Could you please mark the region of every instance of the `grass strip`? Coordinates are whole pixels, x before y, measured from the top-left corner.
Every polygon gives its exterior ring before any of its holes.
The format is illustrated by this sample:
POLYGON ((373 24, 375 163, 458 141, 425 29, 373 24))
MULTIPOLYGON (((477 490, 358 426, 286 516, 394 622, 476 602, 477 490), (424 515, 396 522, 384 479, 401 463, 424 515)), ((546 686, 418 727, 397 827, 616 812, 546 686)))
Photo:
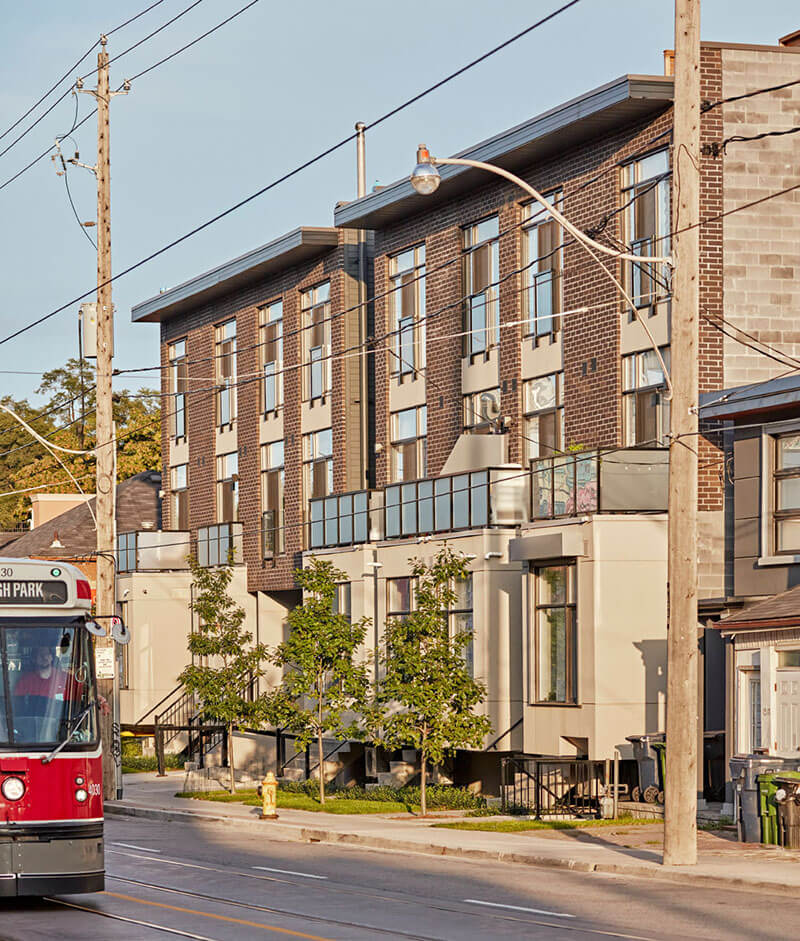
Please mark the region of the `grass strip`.
POLYGON ((433 824, 437 828, 493 832, 518 832, 536 830, 566 830, 637 826, 664 822, 662 818, 643 818, 623 817, 612 820, 598 820, 594 819, 582 820, 510 820, 506 819, 500 820, 490 818, 475 820, 433 824))

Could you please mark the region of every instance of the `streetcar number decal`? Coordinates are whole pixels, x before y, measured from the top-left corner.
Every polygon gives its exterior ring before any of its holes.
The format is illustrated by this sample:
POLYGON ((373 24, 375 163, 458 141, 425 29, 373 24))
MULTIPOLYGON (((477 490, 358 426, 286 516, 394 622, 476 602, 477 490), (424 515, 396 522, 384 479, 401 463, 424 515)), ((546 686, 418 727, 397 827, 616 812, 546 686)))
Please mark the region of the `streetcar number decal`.
POLYGON ((100 796, 101 792, 101 785, 98 783, 89 783, 88 787, 89 795, 95 797, 100 796))
MULTIPOLYGON (((42 580, 23 580, 1 579, 0 584, 0 605, 49 605, 64 604, 67 600, 67 585, 64 581, 42 580)), ((4 573, 0 572, 0 576, 4 573)))

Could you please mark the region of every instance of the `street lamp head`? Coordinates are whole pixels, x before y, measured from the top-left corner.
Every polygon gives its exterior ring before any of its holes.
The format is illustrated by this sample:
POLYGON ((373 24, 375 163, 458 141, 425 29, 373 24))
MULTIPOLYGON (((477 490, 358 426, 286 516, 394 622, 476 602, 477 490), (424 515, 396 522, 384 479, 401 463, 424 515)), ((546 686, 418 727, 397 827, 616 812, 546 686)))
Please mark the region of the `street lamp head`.
POLYGON ((436 191, 441 181, 439 172, 433 162, 428 149, 421 144, 417 151, 417 163, 410 177, 410 181, 416 192, 422 195, 429 195, 436 191))

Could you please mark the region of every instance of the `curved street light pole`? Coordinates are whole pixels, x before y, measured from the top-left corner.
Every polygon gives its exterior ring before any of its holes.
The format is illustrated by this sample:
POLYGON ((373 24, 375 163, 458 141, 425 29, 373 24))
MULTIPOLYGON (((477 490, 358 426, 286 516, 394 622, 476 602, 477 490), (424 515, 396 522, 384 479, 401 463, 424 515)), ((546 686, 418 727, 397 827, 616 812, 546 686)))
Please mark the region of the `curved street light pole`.
POLYGON ((631 261, 638 264, 673 264, 671 256, 644 256, 615 250, 596 241, 573 224, 541 194, 523 179, 497 165, 464 158, 440 158, 431 156, 427 148, 422 145, 417 150, 417 163, 410 177, 410 181, 415 190, 422 195, 429 195, 437 189, 441 180, 437 167, 443 165, 463 166, 488 171, 517 185, 543 207, 560 227, 573 236, 576 240, 599 265, 601 269, 612 282, 628 305, 647 336, 657 357, 668 388, 667 398, 672 398, 672 384, 668 369, 654 337, 648 325, 641 315, 633 300, 618 279, 603 263, 600 254, 611 256, 616 259, 631 261))

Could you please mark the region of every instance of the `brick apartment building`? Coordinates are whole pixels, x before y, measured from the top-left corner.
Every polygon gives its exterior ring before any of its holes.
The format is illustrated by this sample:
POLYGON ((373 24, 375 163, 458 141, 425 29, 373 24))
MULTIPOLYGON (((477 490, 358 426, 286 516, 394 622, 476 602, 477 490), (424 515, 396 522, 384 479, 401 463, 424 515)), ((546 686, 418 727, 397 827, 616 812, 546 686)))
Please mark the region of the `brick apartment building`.
MULTIPOLYGON (((475 169, 446 167, 436 194, 420 197, 405 179, 337 208, 332 229, 301 229, 133 308, 133 319, 161 321, 162 382, 172 404, 163 431, 167 515, 171 529, 190 532, 200 559, 211 565, 235 549, 238 588, 260 639, 276 643, 296 595, 291 572, 308 554, 322 554, 348 575, 339 600, 353 615, 371 617, 377 645, 385 618, 405 612, 411 602, 410 557, 431 557, 445 539, 471 557, 471 578, 458 588, 454 618, 474 626, 470 667, 488 686, 487 708, 494 730, 483 753, 462 756, 456 774, 492 786, 499 753, 611 756, 630 734, 663 729, 666 658, 666 495, 669 406, 661 364, 639 320, 643 319, 668 365, 670 336, 669 268, 604 260, 637 303, 636 317, 598 265, 519 189, 475 169), (369 232, 369 262, 359 278, 357 244, 369 232)), ((797 356, 800 336, 791 326, 800 248, 790 199, 722 214, 780 188, 799 175, 788 137, 719 145, 728 138, 784 129, 798 106, 799 86, 717 106, 719 100, 800 77, 799 45, 769 47, 703 43, 701 195, 701 234, 701 393, 771 377, 781 367, 741 341, 746 333, 797 356)), ((580 228, 621 251, 667 255, 672 222, 672 77, 626 75, 469 148, 459 155, 504 166, 531 183, 580 228)), ((724 465, 717 435, 699 441, 702 614, 716 617, 726 595, 724 465)), ((710 649, 705 672, 706 730, 722 729, 722 670, 710 649)))

